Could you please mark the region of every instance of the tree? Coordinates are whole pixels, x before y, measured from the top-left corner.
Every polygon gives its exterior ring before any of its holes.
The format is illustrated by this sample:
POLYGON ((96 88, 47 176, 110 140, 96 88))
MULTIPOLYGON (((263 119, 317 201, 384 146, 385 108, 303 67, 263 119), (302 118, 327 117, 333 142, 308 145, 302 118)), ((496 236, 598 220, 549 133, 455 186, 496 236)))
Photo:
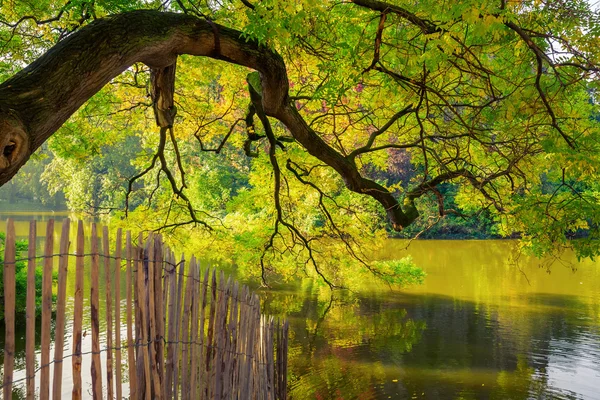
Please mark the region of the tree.
MULTIPOLYGON (((503 224, 505 234, 518 231, 538 253, 572 245, 583 256, 597 256, 600 215, 598 190, 599 142, 596 97, 598 82, 598 16, 584 0, 523 0, 386 2, 371 0, 340 2, 248 0, 139 2, 134 0, 70 1, 63 3, 48 0, 37 6, 18 2, 2 8, 4 48, 23 59, 38 58, 0 85, 0 113, 1 135, 0 185, 8 181, 38 147, 54 134, 71 116, 104 87, 125 71, 126 80, 119 87, 145 87, 138 62, 147 66, 150 98, 159 135, 150 163, 130 179, 127 199, 138 181, 153 173, 162 177, 189 214, 188 222, 209 226, 188 197, 186 175, 194 165, 187 164, 180 147, 189 148, 188 138, 196 138, 198 150, 220 153, 245 124, 244 154, 254 158, 264 146, 272 173, 274 222, 262 256, 274 247, 284 231, 308 250, 308 258, 314 264, 310 240, 299 230, 282 201, 292 180, 316 194, 318 211, 337 237, 345 237, 328 210, 336 205, 334 194, 321 186, 322 170, 335 171, 349 190, 377 201, 394 230, 403 230, 419 217, 418 200, 427 195, 436 199, 440 215, 488 210, 503 224), (256 71, 218 66, 236 78, 227 83, 238 91, 226 113, 201 123, 197 110, 179 109, 192 82, 181 87, 176 71, 199 63, 186 55, 206 57, 256 71), (385 169, 389 158, 404 153, 414 168, 412 181, 383 184, 371 171, 385 169), (455 199, 463 210, 447 210, 439 186, 447 181, 461 185, 455 199), (583 229, 588 239, 569 243, 568 235, 583 229), (220 127, 217 135, 201 135, 209 124, 220 127), (39 57, 37 53, 51 43, 57 43, 39 57), (207 140, 219 144, 208 149, 207 140)), ((218 103, 224 89, 216 76, 205 91, 218 103)), ((88 123, 93 117, 80 115, 88 123)))

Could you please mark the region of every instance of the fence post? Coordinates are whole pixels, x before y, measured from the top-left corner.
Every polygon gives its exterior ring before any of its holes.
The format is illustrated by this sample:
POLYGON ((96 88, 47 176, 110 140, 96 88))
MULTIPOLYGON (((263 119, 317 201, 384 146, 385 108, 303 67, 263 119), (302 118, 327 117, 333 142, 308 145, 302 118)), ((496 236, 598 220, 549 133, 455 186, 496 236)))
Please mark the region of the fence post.
POLYGON ((15 316, 16 294, 16 264, 16 237, 14 227, 14 223, 12 219, 8 219, 5 245, 4 268, 3 274, 4 292, 5 341, 4 356, 4 369, 3 390, 4 400, 12 399, 12 387, 15 349, 15 316))
POLYGON ((76 273, 75 284, 74 303, 73 330, 73 347, 72 372, 73 380, 72 399, 79 400, 82 398, 82 380, 81 376, 82 350, 82 331, 83 309, 84 272, 84 236, 83 221, 78 220, 76 250, 77 254, 76 259, 76 273))
MULTIPOLYGON (((176 314, 175 312, 176 326, 175 339, 178 343, 182 333, 182 317, 183 287, 184 273, 185 259, 183 253, 179 265, 178 264, 179 269, 177 285, 176 314)), ((180 377, 179 373, 180 351, 179 344, 176 342, 174 350, 175 354, 174 367, 174 399, 178 400, 179 394, 179 385, 180 377)))
POLYGON ((26 395, 28 400, 33 400, 35 396, 35 347, 36 297, 36 259, 36 240, 37 236, 36 221, 30 221, 28 248, 28 261, 27 284, 26 317, 26 395))
POLYGON ((62 397, 62 388, 63 350, 65 324, 66 290, 68 263, 69 237, 70 220, 67 217, 63 222, 61 234, 59 256, 59 268, 55 327, 54 365, 53 388, 53 399, 58 399, 62 397))
POLYGON ((109 238, 108 227, 104 225, 102 234, 103 244, 103 251, 105 279, 105 296, 106 340, 107 350, 106 348, 107 399, 109 400, 113 400, 114 396, 113 367, 113 356, 112 358, 113 346, 112 317, 112 289, 110 265, 111 252, 109 245, 109 238))
POLYGON ((137 378, 136 363, 134 351, 134 338, 133 333, 132 296, 134 287, 135 277, 132 276, 132 261, 133 255, 131 239, 131 231, 126 231, 126 274, 127 298, 126 302, 127 324, 127 339, 128 361, 129 383, 129 389, 130 399, 134 400, 138 398, 137 385, 137 378))
POLYGON ((162 268, 162 289, 163 287, 162 294, 163 302, 162 315, 163 337, 163 347, 166 342, 166 352, 164 352, 162 357, 163 361, 163 368, 160 370, 163 376, 162 383, 163 399, 167 399, 168 393, 169 392, 168 385, 170 369, 170 361, 168 357, 170 346, 168 342, 168 332, 170 332, 169 326, 167 324, 167 320, 169 309, 169 300, 170 298, 169 293, 171 278, 170 249, 163 246, 162 253, 163 253, 162 268))
MULTIPOLYGON (((140 319, 139 329, 141 333, 141 341, 140 345, 142 350, 143 369, 140 368, 143 372, 139 381, 138 391, 142 391, 142 379, 144 383, 144 391, 138 394, 139 399, 145 398, 147 400, 151 400, 151 387, 150 364, 149 348, 150 344, 148 337, 148 278, 147 261, 145 257, 147 254, 142 246, 142 236, 140 233, 139 240, 139 246, 137 253, 137 278, 138 300, 140 319), (143 392, 144 396, 140 396, 143 392)), ((137 358, 139 362, 140 357, 137 358)))
POLYGON ((198 274, 198 265, 194 256, 191 257, 190 264, 190 272, 193 283, 192 288, 192 301, 191 330, 190 341, 191 345, 190 350, 190 399, 196 399, 196 393, 197 389, 196 385, 198 376, 198 361, 196 357, 196 343, 198 343, 198 305, 199 297, 198 293, 200 286, 197 282, 201 279, 198 274))
POLYGON ((52 307, 52 281, 53 259, 53 242, 54 220, 50 219, 47 223, 46 238, 44 257, 42 292, 42 299, 41 358, 40 400, 49 400, 50 371, 49 367, 50 355, 50 349, 51 331, 50 331, 52 307))
POLYGON ((155 351, 155 372, 153 373, 155 378, 155 399, 163 399, 164 392, 162 387, 164 383, 164 328, 163 311, 164 303, 162 285, 162 279, 163 267, 162 263, 163 257, 162 253, 163 251, 161 236, 156 236, 154 242, 153 260, 154 278, 154 291, 155 303, 154 307, 155 319, 155 332, 153 336, 153 344, 155 351))
MULTIPOLYGON (((181 392, 182 400, 186 400, 190 398, 189 378, 188 374, 189 366, 190 340, 190 316, 192 308, 192 294, 193 280, 191 277, 191 266, 188 270, 188 274, 184 274, 187 279, 185 293, 185 297, 182 314, 182 323, 181 327, 182 333, 181 337, 182 347, 182 357, 181 392)), ((182 268, 185 266, 182 263, 182 268)))
POLYGON ((279 400, 287 400, 287 372, 288 350, 288 340, 289 322, 285 320, 282 327, 281 340, 278 344, 278 351, 277 358, 279 370, 278 369, 279 385, 279 400))
POLYGON ((225 375, 226 379, 226 383, 224 392, 225 398, 231 398, 234 385, 234 377, 238 360, 237 349, 237 335, 238 331, 237 327, 239 323, 238 314, 238 301, 239 285, 236 280, 233 285, 233 289, 230 297, 231 305, 231 311, 229 319, 228 334, 228 343, 227 366, 225 375))
POLYGON ((204 337, 205 315, 205 311, 207 303, 207 297, 208 281, 210 273, 209 268, 206 268, 204 274, 202 285, 202 302, 200 316, 200 325, 199 329, 200 335, 200 342, 198 354, 198 359, 200 363, 200 369, 199 373, 200 385, 199 399, 201 400, 205 399, 206 389, 207 385, 205 375, 205 370, 203 367, 202 361, 204 358, 204 354, 205 342, 204 337))
POLYGON ((178 318, 176 309, 177 295, 177 282, 176 267, 174 255, 170 250, 167 252, 166 263, 168 270, 164 272, 168 278, 169 287, 168 292, 168 304, 166 316, 167 316, 168 328, 168 337, 167 356, 165 381, 166 397, 169 400, 173 398, 173 384, 177 377, 174 373, 177 348, 176 344, 177 340, 177 334, 178 318))
POLYGON ((99 254, 97 228, 95 223, 92 223, 91 246, 92 259, 91 268, 91 290, 90 295, 92 342, 92 362, 91 366, 92 384, 92 391, 94 400, 102 399, 102 377, 100 356, 99 325, 99 254))
POLYGON ((122 400, 122 395, 121 352, 121 316, 120 311, 121 307, 120 303, 121 295, 120 274, 121 270, 122 242, 122 231, 119 227, 116 236, 115 268, 115 284, 114 288, 115 294, 114 298, 115 302, 115 352, 116 392, 116 400, 122 400))

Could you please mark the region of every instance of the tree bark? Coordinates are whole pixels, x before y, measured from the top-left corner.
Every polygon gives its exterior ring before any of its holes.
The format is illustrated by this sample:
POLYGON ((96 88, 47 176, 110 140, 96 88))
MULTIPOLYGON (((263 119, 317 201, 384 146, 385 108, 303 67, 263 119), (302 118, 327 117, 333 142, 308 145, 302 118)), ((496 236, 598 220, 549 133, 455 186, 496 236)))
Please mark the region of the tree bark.
POLYGON ((185 54, 210 57, 245 66, 257 70, 261 76, 263 108, 266 114, 283 122, 297 141, 312 155, 334 168, 342 177, 349 190, 370 195, 383 205, 394 228, 399 230, 411 223, 419 215, 411 202, 402 209, 395 198, 383 186, 361 176, 353 160, 343 156, 326 143, 308 125, 288 99, 289 85, 284 61, 278 53, 251 40, 247 41, 238 31, 188 15, 144 10, 138 10, 97 20, 60 42, 32 64, 0 85, 0 186, 10 180, 36 149, 43 143, 82 105, 112 79, 136 62, 144 63, 153 69, 168 69, 174 66, 178 55, 185 54))

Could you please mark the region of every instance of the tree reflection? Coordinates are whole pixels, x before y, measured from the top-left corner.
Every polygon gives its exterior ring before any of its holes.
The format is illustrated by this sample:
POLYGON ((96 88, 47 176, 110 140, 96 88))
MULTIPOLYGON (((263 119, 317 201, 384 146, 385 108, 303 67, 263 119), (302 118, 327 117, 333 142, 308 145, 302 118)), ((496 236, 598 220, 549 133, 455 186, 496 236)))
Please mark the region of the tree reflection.
POLYGON ((332 293, 327 290, 321 290, 309 282, 304 282, 303 290, 296 292, 287 291, 262 293, 265 313, 275 313, 289 309, 296 310, 288 313, 292 333, 289 358, 291 397, 299 399, 315 398, 320 399, 375 398, 376 386, 386 379, 386 365, 378 360, 384 356, 399 360, 403 353, 409 352, 420 339, 427 324, 423 321, 416 322, 409 318, 406 309, 396 307, 388 303, 345 292, 332 293))
POLYGON ((368 285, 359 293, 337 292, 333 295, 308 279, 297 286, 288 286, 261 293, 266 313, 288 316, 291 324, 289 368, 291 396, 295 399, 512 399, 572 399, 595 398, 600 374, 596 361, 600 356, 600 327, 598 323, 598 298, 593 286, 600 271, 591 268, 585 275, 556 269, 549 275, 534 262, 521 262, 521 267, 528 276, 529 283, 506 256, 510 246, 499 243, 456 243, 434 242, 413 246, 412 252, 428 274, 425 285, 402 291, 374 290, 368 285), (432 246, 443 256, 439 259, 431 258, 432 246))

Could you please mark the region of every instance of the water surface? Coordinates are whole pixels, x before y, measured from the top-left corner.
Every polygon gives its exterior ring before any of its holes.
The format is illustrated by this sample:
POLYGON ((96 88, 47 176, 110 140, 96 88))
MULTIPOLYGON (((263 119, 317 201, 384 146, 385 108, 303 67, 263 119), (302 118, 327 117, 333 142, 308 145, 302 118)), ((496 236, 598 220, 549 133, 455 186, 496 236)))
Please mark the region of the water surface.
MULTIPOLYGON (((515 247, 512 241, 414 241, 406 251, 406 242, 389 240, 379 258, 384 259, 398 258, 409 254, 428 274, 424 285, 400 290, 370 285, 357 293, 337 292, 333 295, 321 285, 311 280, 260 292, 265 312, 290 319, 289 387, 292 399, 600 399, 600 266, 591 262, 578 264, 566 256, 566 263, 556 262, 548 273, 538 260, 521 257, 517 265, 511 260, 515 247)), ((15 378, 24 377, 24 323, 21 341, 17 343, 17 367, 15 378)), ((17 234, 26 238, 29 215, 16 216, 17 234)), ((66 361, 63 374, 65 397, 70 393, 70 362, 66 361)), ((71 354, 70 326, 65 341, 65 354, 71 354)), ((69 274, 68 293, 74 290, 74 270, 69 274)), ((91 383, 85 380, 89 367, 84 360, 84 388, 89 390, 91 383)), ((43 221, 38 226, 38 235, 44 235, 46 225, 43 221)), ((60 220, 57 220, 55 241, 59 238, 60 220)), ((5 216, 1 216, 0 231, 5 229, 5 216)), ((84 351, 89 345, 89 334, 84 342, 84 351)), ((4 329, 0 325, 0 349, 4 329)), ((37 215, 37 219, 47 219, 49 215, 37 215)), ((90 290, 88 279, 84 290, 90 290)))
POLYGON ((510 241, 416 241, 405 251, 406 242, 390 240, 380 258, 394 258, 408 253, 428 274, 424 285, 399 291, 383 287, 355 295, 339 294, 332 299, 320 288, 309 282, 299 288, 263 293, 266 311, 286 313, 290 318, 293 332, 290 353, 290 385, 293 398, 300 399, 600 399, 600 270, 598 264, 592 262, 577 264, 567 257, 568 263, 555 262, 549 272, 538 260, 521 257, 517 265, 508 257, 515 252, 515 243, 510 241))

